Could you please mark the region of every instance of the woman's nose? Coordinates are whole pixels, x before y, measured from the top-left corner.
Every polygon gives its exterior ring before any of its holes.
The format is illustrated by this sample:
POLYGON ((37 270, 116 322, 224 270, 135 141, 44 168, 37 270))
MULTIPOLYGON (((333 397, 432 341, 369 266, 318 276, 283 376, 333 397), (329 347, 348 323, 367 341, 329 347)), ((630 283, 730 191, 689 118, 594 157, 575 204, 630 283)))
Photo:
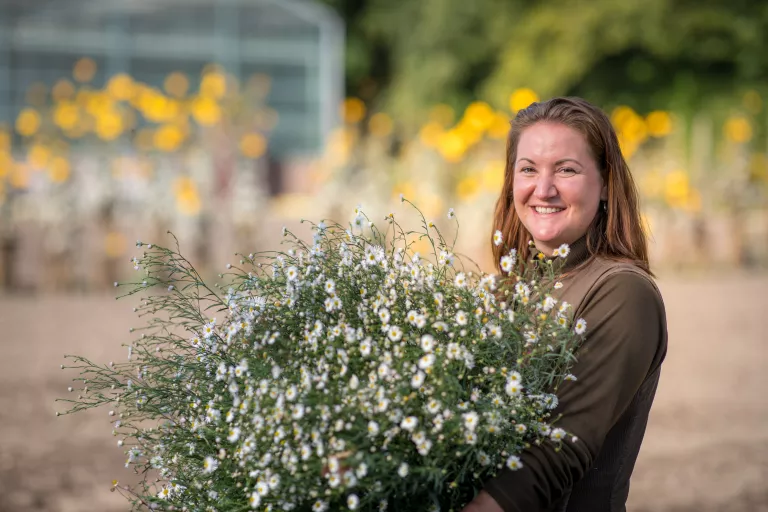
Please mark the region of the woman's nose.
POLYGON ((546 199, 551 198, 557 195, 557 190, 552 176, 546 173, 541 173, 537 178, 535 190, 535 197, 542 199, 546 199))

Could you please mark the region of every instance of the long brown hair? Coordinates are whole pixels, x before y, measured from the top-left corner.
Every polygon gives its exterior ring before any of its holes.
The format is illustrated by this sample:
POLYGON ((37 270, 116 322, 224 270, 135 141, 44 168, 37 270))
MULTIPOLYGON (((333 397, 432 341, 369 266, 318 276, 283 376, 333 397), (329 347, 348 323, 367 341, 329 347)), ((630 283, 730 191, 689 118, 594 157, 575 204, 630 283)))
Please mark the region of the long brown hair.
POLYGON ((500 272, 500 259, 508 249, 515 248, 522 259, 529 257, 529 242, 533 239, 523 225, 515 209, 513 196, 514 172, 518 143, 524 130, 539 122, 560 123, 578 131, 585 137, 609 193, 605 209, 601 206, 587 231, 586 240, 590 260, 597 256, 633 263, 650 274, 646 235, 643 228, 639 208, 638 192, 628 166, 622 155, 617 136, 607 115, 600 109, 581 98, 569 97, 557 97, 544 102, 534 103, 519 112, 512 121, 507 140, 505 174, 503 187, 495 208, 493 231, 500 230, 505 244, 498 246, 491 244, 496 266, 500 272))

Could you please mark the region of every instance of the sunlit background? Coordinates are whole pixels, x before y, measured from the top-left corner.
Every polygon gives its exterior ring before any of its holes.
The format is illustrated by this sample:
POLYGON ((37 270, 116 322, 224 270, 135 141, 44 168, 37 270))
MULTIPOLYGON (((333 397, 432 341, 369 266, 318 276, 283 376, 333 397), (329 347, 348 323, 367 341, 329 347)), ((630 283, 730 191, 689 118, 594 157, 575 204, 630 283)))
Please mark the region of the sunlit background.
POLYGON ((629 500, 633 510, 768 510, 768 412, 763 398, 768 267, 768 12, 759 2, 684 2, 677 0, 538 0, 0 0, 0 340, 6 355, 0 375, 0 510, 121 510, 122 501, 107 492, 109 481, 121 475, 120 455, 101 416, 52 420, 53 401, 67 386, 57 367, 64 352, 86 353, 97 358, 120 357, 132 318, 130 300, 111 302, 112 282, 130 278, 136 240, 167 244, 169 229, 179 238, 182 252, 207 276, 215 277, 236 253, 278 249, 282 225, 301 232, 300 219, 349 221, 358 203, 376 221, 389 213, 416 220, 398 201, 403 193, 442 229, 453 230, 445 214, 452 206, 461 224, 458 249, 491 270, 489 242, 493 206, 502 183, 505 140, 511 116, 534 101, 558 95, 581 95, 609 113, 642 195, 643 219, 651 235, 652 265, 660 277, 670 319, 670 355, 629 500))

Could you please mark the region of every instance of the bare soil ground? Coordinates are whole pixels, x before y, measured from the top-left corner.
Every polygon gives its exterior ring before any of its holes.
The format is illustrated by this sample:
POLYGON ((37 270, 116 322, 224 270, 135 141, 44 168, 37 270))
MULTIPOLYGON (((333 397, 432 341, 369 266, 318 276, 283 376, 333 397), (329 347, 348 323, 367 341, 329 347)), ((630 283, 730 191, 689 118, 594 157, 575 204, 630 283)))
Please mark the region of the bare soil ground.
MULTIPOLYGON (((665 277, 660 282, 667 308, 670 337, 670 347, 646 437, 633 478, 628 510, 638 512, 662 511, 747 512, 768 511, 768 351, 768 276, 689 277, 665 277)), ((132 312, 133 298, 116 301, 108 296, 73 296, 0 297, 0 511, 110 512, 129 509, 123 498, 109 490, 111 480, 131 481, 130 472, 123 467, 123 455, 111 433, 106 409, 56 418, 54 398, 64 396, 72 373, 59 370, 64 352, 85 355, 96 361, 122 360, 127 354, 119 344, 130 341, 129 326, 140 324, 132 312)))

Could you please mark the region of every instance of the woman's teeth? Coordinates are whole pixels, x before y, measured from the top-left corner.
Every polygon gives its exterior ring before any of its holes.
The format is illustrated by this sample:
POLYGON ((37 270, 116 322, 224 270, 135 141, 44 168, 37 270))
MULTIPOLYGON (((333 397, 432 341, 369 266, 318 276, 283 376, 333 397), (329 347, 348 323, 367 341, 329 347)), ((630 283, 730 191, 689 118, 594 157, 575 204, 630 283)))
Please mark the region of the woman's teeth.
POLYGON ((563 208, 545 207, 536 207, 534 208, 537 213, 543 214, 547 214, 556 213, 563 210, 563 208))

